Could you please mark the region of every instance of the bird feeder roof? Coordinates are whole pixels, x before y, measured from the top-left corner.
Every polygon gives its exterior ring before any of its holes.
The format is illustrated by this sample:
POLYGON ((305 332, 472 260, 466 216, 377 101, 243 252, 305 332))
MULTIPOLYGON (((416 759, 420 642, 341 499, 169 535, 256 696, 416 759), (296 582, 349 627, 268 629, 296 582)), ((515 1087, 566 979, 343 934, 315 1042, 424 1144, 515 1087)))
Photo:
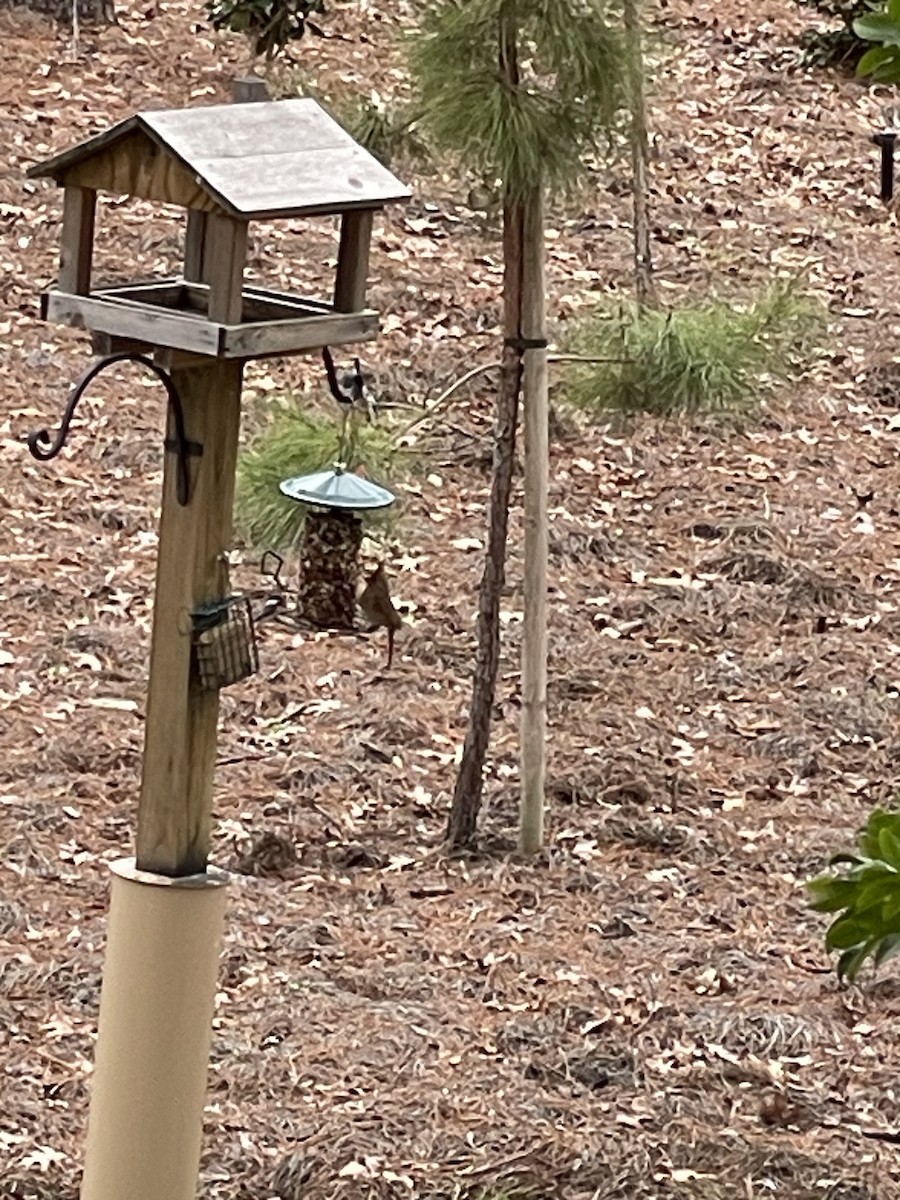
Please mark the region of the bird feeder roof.
POLYGON ((64 152, 31 167, 29 176, 54 178, 59 184, 85 187, 208 211, 221 211, 240 219, 266 219, 338 213, 354 209, 377 208, 409 197, 409 190, 360 145, 311 98, 281 101, 231 104, 138 113, 64 152))
POLYGON ((346 472, 341 469, 332 469, 310 475, 292 478, 281 482, 279 486, 282 493, 287 497, 305 504, 351 511, 386 508, 393 504, 396 498, 390 491, 352 472, 346 472))

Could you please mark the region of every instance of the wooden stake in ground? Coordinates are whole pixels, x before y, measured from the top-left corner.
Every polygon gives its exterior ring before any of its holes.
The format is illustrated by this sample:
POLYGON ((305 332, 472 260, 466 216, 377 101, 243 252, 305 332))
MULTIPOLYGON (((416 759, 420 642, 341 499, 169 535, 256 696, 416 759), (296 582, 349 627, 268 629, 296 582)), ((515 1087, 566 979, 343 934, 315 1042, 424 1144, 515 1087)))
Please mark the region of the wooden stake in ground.
POLYGON ((634 262, 636 297, 639 308, 655 308, 659 307, 653 274, 648 195, 648 171, 649 155, 644 84, 644 66, 641 31, 640 0, 624 0, 623 8, 630 116, 629 127, 629 139, 632 173, 634 262))
POLYGON ((543 194, 539 188, 525 203, 522 272, 522 329, 524 353, 523 395, 525 460, 524 503, 524 553, 522 673, 522 708, 520 734, 521 787, 519 845, 521 852, 534 854, 543 844, 547 703, 547 634, 548 484, 549 466, 547 350, 546 346, 543 194))
POLYGON ((503 224, 504 270, 504 330, 507 342, 504 350, 495 419, 493 468, 488 513, 487 547, 480 585, 476 629, 477 647, 468 725, 448 821, 447 838, 449 846, 458 848, 470 844, 476 831, 483 790, 483 771, 488 748, 500 653, 500 602, 505 579, 505 563, 522 375, 522 350, 516 348, 521 339, 520 327, 524 222, 522 203, 510 202, 504 207, 503 224))

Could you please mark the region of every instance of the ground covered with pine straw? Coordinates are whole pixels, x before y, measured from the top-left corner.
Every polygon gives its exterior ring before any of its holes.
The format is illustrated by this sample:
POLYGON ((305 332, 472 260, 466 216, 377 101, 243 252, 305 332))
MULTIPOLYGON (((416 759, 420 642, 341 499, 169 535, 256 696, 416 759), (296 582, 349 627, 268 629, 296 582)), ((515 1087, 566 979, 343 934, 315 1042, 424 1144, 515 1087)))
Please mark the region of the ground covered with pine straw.
MULTIPOLYGON (((801 385, 780 392, 742 431, 642 421, 622 430, 570 418, 557 384, 552 471, 549 806, 547 850, 533 863, 515 857, 522 545, 515 515, 496 728, 478 854, 448 860, 440 847, 469 695, 474 605, 490 465, 491 378, 481 379, 421 431, 426 470, 405 491, 387 562, 408 615, 394 669, 384 672, 382 642, 309 637, 277 620, 262 626, 260 675, 223 695, 214 860, 234 872, 213 1047, 200 1195, 205 1199, 588 1200, 893 1200, 900 1186, 898 1150, 862 1134, 900 1128, 895 1037, 900 1001, 896 966, 856 988, 839 988, 822 949, 823 920, 807 911, 802 888, 877 803, 892 802, 900 748, 900 569, 897 224, 877 201, 876 99, 848 79, 800 70, 797 40, 807 15, 787 0, 672 0, 656 14, 667 57, 653 90, 655 251, 666 301, 745 295, 774 272, 796 273, 829 310, 828 347, 801 385)), ((26 456, 24 434, 57 421, 67 389, 89 360, 85 337, 38 322, 37 293, 54 278, 60 207, 53 188, 22 180, 27 165, 138 109, 226 98, 243 47, 193 30, 200 8, 146 2, 123 9, 120 26, 71 41, 48 24, 17 11, 0 14, 6 65, 0 83, 3 332, 0 485, 0 1198, 72 1200, 77 1193, 104 946, 109 861, 130 852, 138 789, 161 459, 160 390, 127 372, 97 384, 63 458, 44 467, 26 456)), ((384 315, 384 338, 367 352, 385 396, 418 406, 473 364, 496 356, 501 264, 495 217, 468 208, 457 176, 434 171, 415 179, 415 200, 378 224, 373 296, 384 315)), ((551 211, 549 300, 555 335, 599 293, 629 294, 629 212, 623 167, 603 167, 587 196, 551 211)), ((331 24, 344 38, 303 44, 304 72, 317 87, 404 92, 392 38, 415 17, 405 4, 338 5, 331 24)), ((177 258, 179 225, 138 205, 106 205, 99 225, 101 273, 137 278, 177 258)), ((335 231, 256 230, 252 268, 287 288, 327 289, 335 231)), ((293 387, 312 405, 328 403, 316 360, 260 364, 247 371, 247 431, 264 423, 267 395, 293 387)), ((261 586, 249 549, 236 573, 242 587, 261 586)))

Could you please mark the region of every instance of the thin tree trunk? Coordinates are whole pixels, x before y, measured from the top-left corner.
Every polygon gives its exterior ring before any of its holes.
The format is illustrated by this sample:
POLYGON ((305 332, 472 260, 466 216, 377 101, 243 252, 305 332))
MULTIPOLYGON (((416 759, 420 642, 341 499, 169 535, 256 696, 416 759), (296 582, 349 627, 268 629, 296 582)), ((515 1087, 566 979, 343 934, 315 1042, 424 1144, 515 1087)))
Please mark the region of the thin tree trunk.
MULTIPOLYGON (((475 835, 483 790, 483 771, 488 748, 500 653, 500 601, 505 578, 505 562, 519 404, 523 370, 522 329, 524 210, 522 199, 504 194, 503 220, 504 284, 504 342, 503 367, 497 403, 494 457, 484 569, 480 585, 477 624, 477 649, 468 727, 448 821, 447 842, 450 849, 465 847, 475 835)), ((498 67, 508 87, 515 89, 519 84, 516 0, 504 0, 499 19, 498 67)))
POLYGON ((648 170, 649 156, 644 87, 644 68, 641 31, 640 0, 625 0, 623 7, 629 92, 630 118, 629 139, 632 170, 634 265, 637 304, 639 308, 657 308, 658 300, 653 275, 648 194, 648 170))
MULTIPOLYGON (((517 346, 506 344, 496 412, 494 457, 484 570, 480 584, 477 624, 477 649, 468 727, 448 821, 447 840, 449 848, 461 848, 473 841, 483 792, 483 770, 488 748, 500 652, 500 599, 505 580, 505 561, 522 373, 522 351, 517 346)), ((519 340, 522 286, 523 209, 520 201, 504 205, 503 224, 504 260, 504 332, 507 339, 519 340)))
POLYGON ((543 843, 547 700, 547 618, 546 605, 548 541, 548 477, 549 471, 547 359, 546 340, 543 195, 540 189, 527 201, 524 220, 522 327, 523 339, 537 343, 525 350, 523 388, 525 462, 524 501, 524 620, 522 654, 522 707, 520 745, 521 780, 519 847, 525 853, 535 853, 543 843))

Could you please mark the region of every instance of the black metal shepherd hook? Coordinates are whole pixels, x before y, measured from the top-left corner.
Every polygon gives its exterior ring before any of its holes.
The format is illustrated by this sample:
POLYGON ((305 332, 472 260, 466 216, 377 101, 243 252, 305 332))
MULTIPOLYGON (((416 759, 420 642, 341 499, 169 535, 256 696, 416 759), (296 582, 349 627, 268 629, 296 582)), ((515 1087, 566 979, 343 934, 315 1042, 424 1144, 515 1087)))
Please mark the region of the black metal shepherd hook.
POLYGON ((356 407, 364 412, 368 421, 372 422, 376 407, 373 399, 369 394, 359 358, 354 358, 354 372, 346 372, 339 379, 329 347, 325 345, 321 350, 330 392, 345 413, 356 407))
POLYGON ((130 352, 121 352, 104 357, 96 362, 82 375, 69 394, 64 414, 57 434, 53 440, 46 428, 28 434, 27 441, 31 455, 41 461, 49 461, 58 455, 67 441, 76 408, 88 385, 107 367, 120 362, 131 362, 149 368, 165 386, 172 412, 176 438, 164 440, 165 450, 176 453, 178 460, 176 492, 179 505, 187 506, 190 496, 189 456, 202 457, 203 445, 187 439, 182 401, 170 374, 150 358, 142 354, 130 352))

